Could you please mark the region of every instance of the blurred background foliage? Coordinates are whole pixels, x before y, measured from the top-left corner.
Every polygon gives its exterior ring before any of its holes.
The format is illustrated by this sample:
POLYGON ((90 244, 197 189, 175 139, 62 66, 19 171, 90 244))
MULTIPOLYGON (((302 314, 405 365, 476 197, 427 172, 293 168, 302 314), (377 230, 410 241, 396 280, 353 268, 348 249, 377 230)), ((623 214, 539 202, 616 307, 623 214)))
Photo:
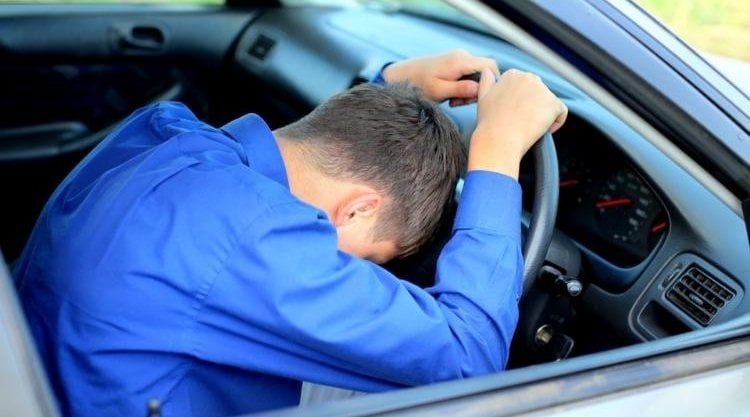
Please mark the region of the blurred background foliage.
POLYGON ((639 4, 661 20, 676 33, 698 49, 715 54, 734 58, 750 62, 750 0, 638 0, 639 4))

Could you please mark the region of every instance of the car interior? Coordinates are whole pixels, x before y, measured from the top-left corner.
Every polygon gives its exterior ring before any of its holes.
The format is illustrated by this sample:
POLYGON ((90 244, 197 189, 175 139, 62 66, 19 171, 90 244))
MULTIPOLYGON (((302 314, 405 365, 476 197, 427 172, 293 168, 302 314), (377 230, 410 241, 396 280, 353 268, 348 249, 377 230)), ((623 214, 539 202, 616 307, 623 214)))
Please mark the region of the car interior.
MULTIPOLYGON (((217 127, 248 112, 260 114, 273 129, 298 119, 327 98, 373 77, 387 62, 459 49, 496 59, 501 69, 516 68, 536 73, 567 105, 571 114, 565 126, 553 135, 559 164, 559 202, 555 232, 542 270, 521 301, 521 316, 508 367, 517 368, 601 352, 720 325, 750 312, 750 300, 743 298, 750 271, 745 221, 685 170, 629 126, 561 76, 514 45, 492 34, 479 23, 446 8, 439 13, 382 6, 330 7, 210 7, 183 5, 165 7, 61 4, 36 8, 10 4, 0 8, 0 157, 5 204, 0 205, 0 246, 11 271, 47 199, 66 174, 100 141, 135 109, 164 99, 185 102, 198 117, 217 127)), ((451 232, 447 224, 420 253, 385 265, 398 276, 424 287, 433 284, 436 258, 451 232)), ((443 105, 468 143, 474 125, 475 105, 453 108, 443 105)), ((520 181, 524 191, 524 209, 532 211, 533 161, 524 161, 520 181)))

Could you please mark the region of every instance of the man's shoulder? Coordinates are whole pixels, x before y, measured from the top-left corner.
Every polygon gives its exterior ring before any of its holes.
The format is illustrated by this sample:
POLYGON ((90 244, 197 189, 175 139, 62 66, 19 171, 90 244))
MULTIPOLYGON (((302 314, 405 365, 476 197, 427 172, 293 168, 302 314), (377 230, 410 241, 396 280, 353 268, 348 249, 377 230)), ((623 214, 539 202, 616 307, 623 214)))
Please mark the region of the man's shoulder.
POLYGON ((297 210, 306 211, 312 208, 294 196, 287 187, 247 166, 236 166, 222 172, 215 172, 208 175, 205 179, 208 187, 212 182, 215 187, 226 187, 225 190, 218 189, 213 191, 218 196, 227 197, 226 204, 236 208, 241 205, 249 212, 260 214, 267 212, 271 214, 276 210, 282 207, 286 210, 297 210), (224 177, 222 179, 212 178, 214 176, 224 177))
POLYGON ((138 198, 139 210, 143 215, 150 213, 170 213, 180 220, 187 220, 180 226, 193 229, 198 234, 205 236, 221 236, 243 230, 247 233, 253 234, 251 225, 262 221, 265 226, 278 225, 282 227, 316 220, 326 216, 320 210, 305 203, 292 194, 287 187, 241 163, 221 165, 217 165, 193 159, 193 163, 173 175, 165 174, 159 179, 155 179, 146 194, 138 198), (213 227, 203 227, 211 223, 213 227))

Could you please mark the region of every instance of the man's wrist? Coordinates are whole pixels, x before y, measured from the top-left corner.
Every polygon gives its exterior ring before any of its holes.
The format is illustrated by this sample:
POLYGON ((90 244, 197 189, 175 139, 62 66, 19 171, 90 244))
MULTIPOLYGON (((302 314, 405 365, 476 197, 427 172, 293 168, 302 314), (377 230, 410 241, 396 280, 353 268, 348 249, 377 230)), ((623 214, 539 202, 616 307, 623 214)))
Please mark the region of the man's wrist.
POLYGON ((490 171, 499 173, 517 179, 519 172, 520 163, 523 156, 523 151, 512 145, 516 142, 495 137, 488 130, 477 127, 471 139, 469 151, 467 171, 490 171))
POLYGON ((390 83, 400 81, 404 81, 404 76, 400 73, 399 66, 399 62, 390 62, 381 69, 381 73, 383 78, 386 83, 390 83))
POLYGON ((519 175, 519 163, 510 161, 499 161, 495 160, 491 161, 482 161, 475 163, 470 159, 467 169, 468 172, 477 171, 486 171, 493 172, 507 176, 517 180, 519 175))
POLYGON ((393 67, 393 63, 389 63, 384 66, 381 70, 381 76, 383 79, 385 83, 387 83, 391 82, 391 74, 393 67))

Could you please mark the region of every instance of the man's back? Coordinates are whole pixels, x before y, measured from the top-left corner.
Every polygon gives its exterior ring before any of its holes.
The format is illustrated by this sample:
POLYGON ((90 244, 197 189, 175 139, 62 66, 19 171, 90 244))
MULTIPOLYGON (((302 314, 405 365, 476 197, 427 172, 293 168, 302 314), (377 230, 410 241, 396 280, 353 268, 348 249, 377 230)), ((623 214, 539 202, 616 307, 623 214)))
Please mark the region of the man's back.
POLYGON ((197 339, 195 327, 205 300, 218 278, 225 278, 226 258, 234 256, 239 235, 247 233, 256 217, 275 204, 290 204, 302 207, 282 185, 246 166, 245 151, 237 141, 201 123, 172 119, 192 117, 186 109, 176 104, 164 104, 135 114, 120 131, 103 143, 65 182, 50 201, 16 270, 20 293, 48 370, 52 370, 53 385, 69 415, 141 415, 150 397, 164 401, 164 411, 169 411, 174 403, 209 408, 192 412, 203 415, 219 415, 255 409, 296 404, 299 383, 253 372, 233 370, 220 363, 202 360, 202 351, 211 339, 197 339), (234 405, 221 390, 228 385, 240 388, 234 405), (273 386, 273 395, 258 392, 273 386))

